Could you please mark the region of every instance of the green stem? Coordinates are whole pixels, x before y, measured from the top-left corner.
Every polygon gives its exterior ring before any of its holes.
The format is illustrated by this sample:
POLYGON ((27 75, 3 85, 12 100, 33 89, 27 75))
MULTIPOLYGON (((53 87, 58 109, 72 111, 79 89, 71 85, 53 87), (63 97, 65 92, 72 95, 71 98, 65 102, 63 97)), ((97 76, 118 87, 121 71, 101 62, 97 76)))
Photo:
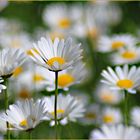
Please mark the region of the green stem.
POLYGON ((54 108, 55 122, 55 137, 57 140, 57 102, 58 88, 58 71, 56 71, 55 74, 55 99, 54 108))
POLYGON ((129 125, 128 124, 128 94, 126 90, 124 90, 124 110, 125 108, 124 113, 124 118, 125 126, 129 125))
POLYGON ((32 138, 32 130, 29 130, 28 134, 29 132, 29 140, 33 139, 32 138))
MULTIPOLYGON (((4 84, 7 88, 5 89, 5 94, 4 92, 5 96, 5 112, 7 115, 6 111, 8 108, 9 104, 8 93, 7 89, 8 89, 8 80, 6 77, 4 80, 4 84)), ((6 122, 7 126, 7 139, 10 140, 10 133, 9 128, 9 124, 10 123, 6 122)))

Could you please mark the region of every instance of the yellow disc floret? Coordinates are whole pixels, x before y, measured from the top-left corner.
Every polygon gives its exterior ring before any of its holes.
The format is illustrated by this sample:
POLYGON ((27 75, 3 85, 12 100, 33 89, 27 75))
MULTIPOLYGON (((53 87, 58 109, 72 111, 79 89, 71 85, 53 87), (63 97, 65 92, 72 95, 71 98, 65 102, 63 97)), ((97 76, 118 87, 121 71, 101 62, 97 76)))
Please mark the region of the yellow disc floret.
POLYGON ((71 21, 67 18, 61 18, 63 19, 59 20, 58 25, 60 28, 69 28, 71 24, 71 21))
POLYGON ((112 44, 112 48, 114 49, 118 49, 124 47, 125 45, 125 43, 121 41, 114 41, 112 44))
POLYGON ((23 71, 23 69, 20 65, 20 67, 18 67, 14 70, 13 75, 15 77, 19 76, 23 71))
POLYGON ((22 127, 26 127, 27 125, 27 120, 25 119, 21 121, 19 125, 22 127))
POLYGON ((123 53, 122 56, 123 58, 128 59, 132 59, 136 58, 136 54, 137 55, 135 52, 127 51, 123 53))
POLYGON ((42 75, 38 74, 34 74, 33 77, 33 82, 35 82, 35 83, 43 81, 45 79, 42 75))
POLYGON ((103 116, 103 122, 106 123, 113 123, 114 119, 114 116, 110 115, 107 115, 103 116))
MULTIPOLYGON (((62 109, 57 109, 57 113, 58 115, 63 114, 64 114, 64 110, 62 109)), ((51 113, 54 117, 54 111, 53 111, 51 113)))
POLYGON ((58 85, 61 87, 65 87, 73 83, 74 81, 74 77, 72 75, 68 74, 62 74, 58 76, 58 85))
POLYGON ((50 59, 47 61, 47 63, 49 66, 53 66, 56 61, 59 65, 63 65, 65 62, 65 60, 63 58, 59 57, 54 57, 50 59))
POLYGON ((119 86, 121 88, 128 89, 133 87, 134 83, 132 80, 126 79, 122 79, 124 80, 120 80, 117 82, 117 86, 119 86))

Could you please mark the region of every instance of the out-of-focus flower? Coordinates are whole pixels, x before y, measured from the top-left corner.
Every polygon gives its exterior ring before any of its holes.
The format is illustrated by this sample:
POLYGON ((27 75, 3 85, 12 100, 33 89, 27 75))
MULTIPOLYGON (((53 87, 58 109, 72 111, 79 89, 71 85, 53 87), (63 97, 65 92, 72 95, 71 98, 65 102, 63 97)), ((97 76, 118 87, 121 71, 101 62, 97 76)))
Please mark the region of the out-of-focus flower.
POLYGON ((36 127, 41 121, 45 120, 46 112, 44 109, 44 103, 40 100, 36 100, 38 101, 34 102, 33 99, 29 99, 31 100, 27 100, 17 101, 16 104, 10 105, 8 110, 4 113, 1 115, 2 119, 8 122, 15 128, 13 129, 22 130, 30 130, 36 127))
POLYGON ((81 60, 82 50, 80 47, 80 44, 76 45, 74 45, 71 38, 69 38, 64 41, 63 39, 61 40, 60 40, 57 38, 55 38, 54 43, 49 37, 48 39, 42 38, 41 39, 37 44, 34 44, 35 49, 34 47, 31 52, 34 54, 31 57, 36 63, 46 68, 51 71, 60 71, 66 69, 71 66, 75 64, 80 58, 81 60))
POLYGON ((22 29, 22 23, 16 20, 7 19, 3 18, 0 18, 0 30, 1 36, 0 37, 6 34, 14 34, 21 31, 22 29))
POLYGON ((107 107, 103 109, 102 116, 102 121, 103 123, 110 124, 110 125, 113 124, 117 124, 121 123, 122 119, 122 116, 120 110, 118 109, 107 107))
POLYGON ((0 0, 0 11, 2 11, 8 4, 8 0, 0 0))
MULTIPOLYGON (((68 123, 68 121, 76 121, 76 119, 83 117, 85 109, 84 110, 84 106, 83 103, 79 100, 75 99, 73 96, 69 95, 69 94, 65 96, 60 94, 58 95, 57 108, 57 118, 60 124, 64 125, 68 123)), ((46 97, 43 99, 45 104, 45 108, 48 113, 47 114, 47 119, 51 121, 51 125, 54 125, 54 98, 55 100, 54 96, 50 96, 52 97, 46 97)))
POLYGON ((0 77, 0 92, 1 94, 2 90, 6 89, 6 87, 7 86, 3 85, 4 80, 0 77))
POLYGON ((140 127, 140 107, 134 107, 131 112, 131 120, 132 124, 133 124, 138 127, 140 127))
POLYGON ((122 15, 121 10, 117 5, 114 5, 106 2, 102 3, 104 2, 100 3, 96 3, 93 5, 91 5, 91 13, 92 13, 94 18, 98 25, 99 24, 101 25, 99 26, 105 27, 110 25, 114 25, 118 24, 121 20, 122 15))
POLYGON ((117 104, 121 101, 122 97, 122 94, 118 92, 120 91, 115 91, 109 90, 111 89, 107 86, 102 84, 103 85, 100 84, 97 89, 95 93, 93 93, 95 98, 96 96, 98 100, 98 101, 102 103, 109 104, 117 104))
POLYGON ((43 15, 43 19, 47 26, 48 24, 49 26, 49 27, 62 30, 66 30, 65 31, 71 28, 75 21, 75 20, 79 20, 77 19, 81 18, 81 12, 77 12, 79 11, 79 8, 75 9, 77 8, 72 8, 71 10, 64 4, 55 4, 47 6, 45 10, 44 11, 43 15))
POLYGON ((122 48, 117 52, 112 54, 111 57, 112 62, 117 65, 122 64, 126 64, 138 62, 140 59, 140 47, 132 46, 130 47, 126 47, 122 48))
POLYGON ((140 72, 140 68, 136 68, 136 66, 133 66, 129 69, 128 65, 124 65, 123 68, 122 68, 118 66, 115 69, 115 71, 110 67, 107 68, 107 70, 103 70, 102 75, 104 78, 105 79, 101 81, 106 84, 111 88, 109 89, 116 90, 126 90, 131 93, 136 93, 136 88, 139 86, 140 82, 140 76, 139 78, 140 72))
MULTIPOLYGON (((58 88, 66 90, 68 90, 69 87, 75 84, 81 83, 82 82, 86 79, 87 75, 87 71, 85 67, 85 64, 83 62, 79 61, 80 62, 77 62, 75 66, 72 68, 67 69, 60 72, 59 71, 58 80, 58 88), (79 74, 77 74, 78 72, 79 74), (80 70, 80 73, 79 72, 80 70)), ((47 90, 49 91, 53 91, 55 88, 55 74, 53 72, 47 71, 45 72, 46 76, 47 82, 46 80, 47 84, 47 90)))
POLYGON ((121 35, 115 35, 111 37, 105 36, 103 36, 99 39, 98 46, 97 50, 101 52, 108 52, 121 49, 122 48, 135 46, 137 42, 137 39, 131 35, 127 34, 123 34, 121 35))
POLYGON ((94 125, 92 124, 98 124, 100 120, 99 117, 100 119, 100 113, 99 115, 100 110, 99 109, 99 105, 96 104, 92 104, 86 107, 86 112, 83 114, 85 114, 83 118, 80 119, 81 123, 90 125, 90 124, 94 125))
POLYGON ((108 139, 109 140, 115 139, 120 140, 136 140, 140 139, 140 130, 132 126, 125 126, 121 124, 117 125, 110 125, 112 126, 108 125, 110 126, 106 125, 103 125, 100 130, 94 130, 91 132, 90 139, 93 140, 102 140, 100 139, 104 140, 108 139))
POLYGON ((6 48, 8 49, 3 49, 0 53, 1 58, 0 61, 0 76, 5 77, 11 76, 16 68, 21 65, 24 61, 26 57, 25 56, 25 55, 21 50, 17 49, 10 49, 6 48))

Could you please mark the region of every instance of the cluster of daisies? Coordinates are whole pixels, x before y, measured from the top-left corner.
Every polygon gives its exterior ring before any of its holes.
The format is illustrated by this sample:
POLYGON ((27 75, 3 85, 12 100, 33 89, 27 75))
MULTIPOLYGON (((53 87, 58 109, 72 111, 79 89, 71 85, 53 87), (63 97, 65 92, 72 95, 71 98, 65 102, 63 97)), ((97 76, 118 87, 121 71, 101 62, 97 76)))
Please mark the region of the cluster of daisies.
POLYGON ((126 112, 119 107, 126 102, 123 97, 126 94, 132 93, 128 96, 135 96, 136 93, 140 86, 140 68, 131 64, 139 63, 140 57, 140 49, 138 45, 138 39, 130 34, 118 34, 111 36, 107 36, 110 27, 120 22, 122 13, 120 8, 112 3, 106 1, 100 2, 96 1, 87 3, 85 5, 79 4, 73 4, 67 5, 63 3, 49 4, 44 9, 42 15, 42 19, 47 28, 36 28, 32 36, 23 30, 22 23, 18 21, 0 18, 0 46, 2 49, 0 52, 0 91, 6 97, 2 97, 5 103, 5 110, 0 111, 0 131, 13 137, 15 131, 23 131, 30 132, 39 125, 43 121, 49 122, 49 126, 63 125, 67 125, 70 121, 74 122, 77 120, 84 126, 92 125, 95 129, 90 132, 89 137, 91 140, 104 139, 131 139, 135 140, 140 139, 139 129, 140 127, 140 106, 135 106, 128 111, 126 115, 129 116, 129 125, 124 125, 125 120, 123 116, 126 112), (78 90, 74 92, 70 87, 73 87, 77 84, 84 83, 87 79, 87 83, 92 81, 96 76, 96 74, 102 76, 102 78, 97 79, 96 87, 86 87, 89 93, 78 90), (100 65, 96 56, 97 52, 101 56, 105 54, 109 59, 107 69, 102 71, 102 73, 96 69, 96 65, 100 65), (87 64, 90 58, 95 62, 88 67, 83 61, 83 53, 87 53, 87 64), (54 93, 58 91, 57 102, 54 93), (84 48, 78 43, 80 39, 84 48), (35 40, 40 40, 37 42, 33 41, 35 40), (56 73, 58 74, 56 81, 56 73), (69 37, 71 35, 73 39, 69 37))
MULTIPOLYGON (((68 87, 75 83, 79 83, 85 73, 82 73, 76 76, 77 70, 83 70, 85 66, 81 59, 82 57, 82 50, 79 43, 78 45, 73 44, 71 37, 65 40, 56 38, 53 42, 50 38, 41 38, 34 46, 31 50, 31 54, 29 55, 19 49, 13 49, 9 48, 3 49, 0 53, 1 58, 0 59, 0 68, 1 84, 0 89, 4 91, 9 87, 2 84, 4 79, 4 83, 13 77, 17 68, 21 66, 23 62, 28 61, 30 56, 39 66, 43 68, 45 73, 40 73, 42 76, 36 75, 36 80, 41 80, 48 89, 54 91, 55 80, 54 75, 55 72, 58 72, 58 88, 63 88, 68 91, 68 87), (43 75, 48 74, 47 75, 47 79, 43 78, 43 75)), ((27 98, 28 92, 24 91, 21 93, 21 97, 26 98, 25 100, 19 100, 14 104, 7 106, 5 112, 1 112, 0 119, 2 122, 1 127, 3 131, 10 130, 24 130, 29 131, 36 127, 40 122, 44 121, 50 121, 50 125, 53 126, 54 124, 54 119, 55 115, 54 108, 55 99, 54 95, 50 96, 43 97, 39 99, 35 100, 32 98, 27 98)), ((69 94, 65 95, 61 94, 58 94, 57 109, 57 119, 58 123, 64 125, 68 123, 68 121, 76 121, 76 119, 82 117, 85 110, 84 105, 81 100, 74 97, 69 94)), ((9 96, 8 94, 6 99, 5 97, 5 103, 9 96)))

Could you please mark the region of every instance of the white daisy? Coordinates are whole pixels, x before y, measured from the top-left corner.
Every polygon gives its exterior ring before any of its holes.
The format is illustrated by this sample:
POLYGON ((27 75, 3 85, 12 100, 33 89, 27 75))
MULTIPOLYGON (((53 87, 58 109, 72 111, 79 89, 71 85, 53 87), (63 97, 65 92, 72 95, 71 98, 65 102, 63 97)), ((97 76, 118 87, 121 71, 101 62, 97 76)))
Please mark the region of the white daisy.
POLYGON ((81 18, 82 14, 81 13, 81 7, 79 6, 73 6, 75 7, 71 6, 70 8, 68 7, 64 4, 54 4, 47 6, 45 10, 44 11, 43 15, 43 19, 46 24, 46 25, 50 25, 48 26, 55 29, 66 30, 67 30, 71 28, 75 21, 76 20, 80 18, 81 18), (74 8, 71 8, 72 7, 74 8))
POLYGON ((0 94, 2 91, 2 90, 6 89, 6 86, 2 84, 1 83, 5 82, 4 81, 0 76, 0 94))
POLYGON ((116 124, 121 123, 122 119, 122 117, 121 113, 119 109, 111 108, 112 107, 107 107, 103 109, 102 116, 102 122, 108 124, 116 124))
POLYGON ((131 111, 131 120, 132 124, 136 125, 134 126, 140 127, 140 107, 134 107, 131 111))
POLYGON ((46 112, 44 109, 44 103, 40 100, 35 101, 37 102, 32 101, 34 100, 32 99, 28 100, 25 100, 17 101, 16 104, 10 105, 8 111, 7 109, 6 113, 4 113, 1 115, 2 119, 3 119, 11 124, 14 128, 14 129, 21 130, 29 130, 35 128, 41 121, 45 120, 46 112))
POLYGON ((78 45, 74 45, 71 38, 69 38, 64 41, 63 39, 61 40, 60 40, 57 38, 56 37, 53 43, 52 40, 50 38, 46 39, 42 37, 40 41, 39 40, 37 44, 34 44, 35 50, 32 50, 33 56, 30 57, 38 64, 50 70, 51 71, 60 71, 65 69, 73 65, 77 60, 81 59, 82 55, 81 57, 82 49, 80 48, 80 44, 78 45))
POLYGON ((114 139, 121 140, 136 140, 140 139, 140 130, 132 126, 125 126, 121 124, 117 125, 103 125, 100 130, 94 130, 91 132, 90 139, 93 140, 110 140, 108 139, 112 140, 114 139))
POLYGON ((116 50, 119 50, 120 48, 127 47, 131 47, 136 45, 137 41, 137 39, 131 35, 127 34, 124 34, 120 35, 115 35, 111 37, 105 36, 103 36, 99 39, 98 44, 98 51, 103 52, 108 52, 116 50))
POLYGON ((81 123, 90 125, 91 124, 98 124, 100 120, 99 121, 100 115, 100 110, 99 105, 95 104, 92 104, 88 106, 87 105, 85 113, 83 114, 85 114, 83 118, 80 119, 81 123))
MULTIPOLYGON (((87 79, 87 70, 85 68, 85 64, 84 64, 80 61, 81 62, 77 62, 76 65, 73 66, 75 67, 67 69, 60 72, 59 71, 58 78, 58 88, 66 90, 68 90, 69 87, 75 84, 78 84, 82 82, 87 79)), ((55 76, 54 72, 48 71, 47 70, 45 74, 46 74, 45 78, 46 76, 47 90, 50 91, 56 90, 55 89, 55 76)))
POLYGON ((130 47, 128 47, 120 49, 119 51, 111 55, 111 59, 112 61, 115 65, 122 64, 126 64, 138 62, 140 59, 140 47, 132 46, 130 47))
POLYGON ((95 96, 93 97, 97 97, 95 98, 99 100, 98 101, 103 103, 110 104, 118 104, 121 100, 123 98, 122 94, 118 91, 114 91, 110 90, 111 89, 107 86, 103 84, 100 84, 97 88, 96 92, 92 94, 95 96))
POLYGON ((24 62, 25 58, 26 55, 20 50, 18 49, 10 49, 6 48, 8 49, 2 49, 4 50, 0 51, 0 76, 5 77, 11 76, 16 68, 19 66, 24 62))
POLYGON ((140 72, 140 68, 136 68, 136 66, 133 66, 129 69, 128 65, 124 65, 123 68, 119 67, 120 66, 115 67, 115 71, 110 67, 107 68, 107 70, 103 70, 101 75, 104 77, 104 78, 105 79, 100 81, 106 84, 111 88, 109 89, 116 90, 126 90, 131 93, 136 93, 136 88, 139 86, 140 82, 140 76, 139 78, 140 72))
MULTIPOLYGON (((68 121, 76 121, 76 119, 83 117, 84 114, 83 114, 85 110, 84 107, 83 103, 79 100, 75 99, 74 97, 70 95, 65 95, 67 96, 59 94, 58 96, 57 107, 57 118, 60 123, 60 124, 64 125, 68 123, 68 121)), ((45 104, 45 108, 48 113, 47 114, 47 119, 50 120, 51 120, 51 125, 54 125, 54 98, 55 100, 54 96, 50 96, 52 97, 46 97, 43 99, 45 104)))

